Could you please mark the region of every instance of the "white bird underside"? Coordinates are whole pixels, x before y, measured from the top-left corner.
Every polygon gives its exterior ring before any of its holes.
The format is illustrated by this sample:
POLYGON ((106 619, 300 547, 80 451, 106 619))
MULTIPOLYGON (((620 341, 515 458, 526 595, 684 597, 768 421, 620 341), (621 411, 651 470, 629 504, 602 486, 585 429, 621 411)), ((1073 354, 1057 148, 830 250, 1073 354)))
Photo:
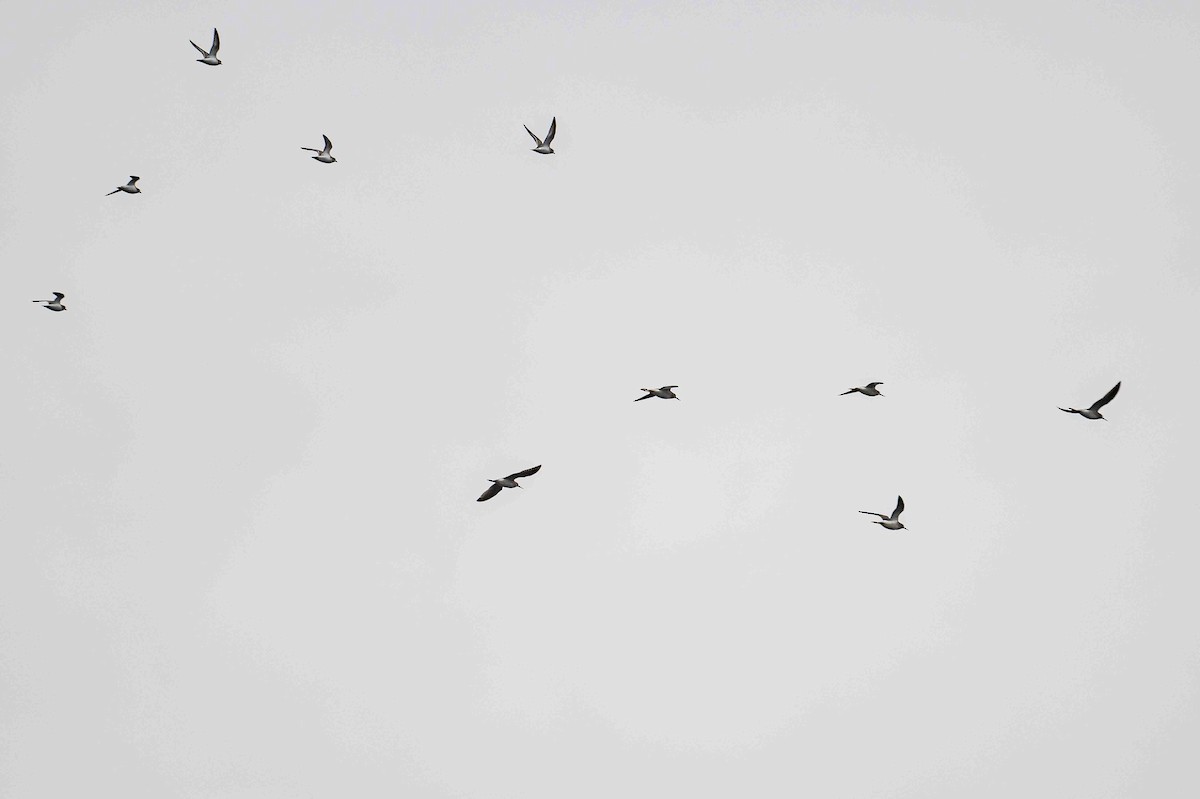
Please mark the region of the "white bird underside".
POLYGON ((1103 407, 1113 400, 1119 391, 1122 383, 1119 381, 1100 399, 1095 402, 1088 409, 1064 408, 1058 408, 1061 410, 1069 413, 1078 414, 1090 420, 1105 419, 1099 411, 1103 407))
POLYGON ((657 389, 645 388, 639 389, 648 393, 643 396, 635 399, 635 402, 655 397, 665 399, 680 399, 672 390, 679 386, 675 385, 670 386, 664 386, 657 389))
POLYGON ((869 396, 884 396, 878 390, 876 386, 883 385, 883 381, 876 381, 866 384, 865 386, 852 388, 842 393, 842 396, 854 393, 860 393, 869 396))
POLYGON ((135 185, 141 178, 137 176, 130 176, 129 182, 123 186, 119 186, 111 192, 110 192, 105 196, 110 196, 119 192, 131 193, 132 194, 141 193, 141 190, 135 185))
POLYGON ((554 151, 550 146, 556 134, 556 118, 554 116, 545 140, 539 138, 526 126, 524 126, 526 131, 535 142, 537 146, 532 151, 542 154, 552 154, 554 151))
POLYGON ((887 529, 896 530, 905 528, 898 518, 903 511, 905 506, 902 496, 898 496, 897 501, 897 505, 890 516, 875 512, 863 511, 858 511, 864 514, 877 516, 883 521, 873 522, 879 524, 887 529))
POLYGON ((520 478, 526 477, 537 473, 540 469, 541 465, 540 465, 514 473, 499 479, 492 480, 492 485, 482 493, 476 502, 484 502, 494 497, 504 488, 522 487, 515 481, 520 478))
POLYGON ((58 292, 53 292, 53 299, 49 300, 33 300, 34 303, 45 303, 44 307, 53 311, 65 311, 67 307, 60 302, 65 298, 65 294, 58 292))
POLYGON ((196 61, 209 65, 220 65, 221 61, 216 57, 220 46, 218 30, 214 28, 213 35, 213 39, 210 51, 206 51, 193 41, 189 40, 190 44, 199 52, 204 57, 196 61))
POLYGON ((311 157, 323 163, 331 163, 336 162, 336 158, 332 157, 331 152, 333 146, 331 141, 328 136, 323 134, 324 149, 318 150, 314 148, 303 147, 300 149, 318 153, 318 155, 311 157))

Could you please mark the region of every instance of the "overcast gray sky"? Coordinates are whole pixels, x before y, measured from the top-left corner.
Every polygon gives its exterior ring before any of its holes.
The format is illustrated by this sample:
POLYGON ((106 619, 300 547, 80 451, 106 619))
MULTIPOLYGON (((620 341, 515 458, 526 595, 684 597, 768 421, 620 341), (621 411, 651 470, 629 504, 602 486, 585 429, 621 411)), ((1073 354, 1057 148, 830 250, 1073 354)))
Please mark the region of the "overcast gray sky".
POLYGON ((0 795, 221 798, 384 797, 1189 797, 1200 793, 1195 495, 1197 302, 1200 13, 1195 3, 721 3, 709 2, 39 3, 4 4, 0 218, 3 456, 0 460, 0 795), (474 501, 488 480, 542 462, 543 471, 483 505, 474 501), (1097 423, 1055 409, 1090 404, 1120 379, 1124 389, 1097 423), (903 493, 909 530, 885 532, 857 510, 887 511, 903 493), (542 135, 557 115, 556 155, 536 156, 522 124, 542 135), (222 67, 201 66, 187 39, 206 45, 220 28, 222 67), (640 387, 678 384, 682 402, 634 401, 640 387), (65 291, 67 313, 47 313, 29 300, 65 291), (308 159, 323 133, 334 140, 334 166, 308 159), (878 379, 886 398, 838 394, 878 379), (144 194, 103 196, 136 173, 144 194))

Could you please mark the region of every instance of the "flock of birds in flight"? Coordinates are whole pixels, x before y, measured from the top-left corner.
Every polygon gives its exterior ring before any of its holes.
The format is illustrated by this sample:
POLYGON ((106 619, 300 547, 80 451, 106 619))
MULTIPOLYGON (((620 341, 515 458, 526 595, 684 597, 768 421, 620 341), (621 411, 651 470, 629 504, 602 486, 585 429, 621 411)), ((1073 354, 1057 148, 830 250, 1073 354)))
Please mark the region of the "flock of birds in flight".
MULTIPOLYGON (((500 478, 488 480, 492 484, 477 498, 479 503, 493 498, 505 488, 522 488, 517 480, 537 473, 542 467, 538 465, 500 478)), ((1105 420, 1100 410, 1116 396, 1121 386, 1120 381, 1102 397, 1086 409, 1058 408, 1065 412, 1079 415, 1088 420, 1105 420)), ((895 508, 890 515, 867 511, 858 512, 880 517, 880 521, 873 522, 888 530, 906 529, 899 517, 906 507, 903 498, 898 496, 895 508)), ((214 28, 211 48, 207 51, 192 41, 188 40, 202 56, 197 62, 210 66, 218 66, 223 63, 217 56, 220 46, 219 32, 214 28)), ((531 151, 546 156, 555 151, 550 146, 556 134, 557 125, 555 116, 544 139, 539 138, 525 125, 525 130, 537 145, 531 151)), ((333 145, 328 136, 323 134, 323 149, 304 147, 300 149, 317 153, 312 159, 325 164, 337 163, 331 153, 333 145)), ((646 394, 633 401, 655 398, 680 400, 674 392, 676 384, 657 388, 641 388, 646 394)), ((883 384, 880 380, 842 392, 842 396, 858 393, 868 397, 885 396, 876 388, 883 384)), ((53 292, 53 299, 32 301, 52 311, 61 312, 68 308, 61 302, 66 296, 60 292, 53 292)), ((141 190, 137 186, 140 176, 130 176, 128 183, 117 187, 105 196, 121 193, 140 194, 141 190)))

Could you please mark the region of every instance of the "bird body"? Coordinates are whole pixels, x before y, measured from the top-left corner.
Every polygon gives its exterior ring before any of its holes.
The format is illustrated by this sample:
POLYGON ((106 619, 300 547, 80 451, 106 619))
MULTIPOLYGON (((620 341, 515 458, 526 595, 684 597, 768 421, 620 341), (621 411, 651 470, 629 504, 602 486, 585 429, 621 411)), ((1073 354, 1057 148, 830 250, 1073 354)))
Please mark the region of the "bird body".
POLYGON ((517 479, 529 476, 537 473, 540 469, 541 465, 536 466, 501 478, 488 480, 493 484, 476 500, 482 502, 489 500, 497 494, 504 488, 524 488, 517 483, 517 479))
POLYGON ((544 140, 540 139, 525 125, 526 132, 533 138, 537 146, 531 151, 541 154, 553 154, 554 150, 550 146, 556 134, 556 117, 554 117, 546 137, 544 140))
POLYGON ((200 63, 214 66, 222 64, 221 60, 216 56, 220 46, 219 34, 214 27, 213 35, 213 39, 210 51, 206 51, 193 41, 189 40, 193 47, 202 54, 203 58, 196 60, 200 63))
POLYGON ((1095 402, 1088 409, 1063 408, 1058 408, 1062 411, 1081 415, 1084 419, 1094 420, 1101 419, 1106 420, 1100 412, 1100 409, 1111 401, 1117 394, 1121 386, 1120 381, 1100 399, 1095 402))
POLYGON ((853 393, 860 393, 870 397, 879 396, 883 396, 881 392, 875 387, 884 384, 880 381, 868 383, 866 386, 852 388, 842 393, 842 396, 853 393))
POLYGON ((654 389, 642 388, 641 391, 647 392, 647 394, 634 400, 639 401, 655 397, 666 399, 681 399, 671 390, 679 386, 664 386, 658 389, 654 389))
POLYGON ((898 501, 894 510, 890 516, 878 513, 865 511, 858 511, 863 514, 879 516, 881 520, 872 522, 880 525, 886 529, 891 530, 896 530, 905 529, 905 525, 898 520, 899 515, 903 512, 905 506, 903 498, 898 495, 898 501))
POLYGON ((54 298, 50 300, 32 300, 36 303, 47 303, 43 307, 53 311, 60 312, 66 310, 66 306, 62 304, 61 300, 66 296, 62 293, 58 292, 53 292, 54 298))
POLYGON ((324 149, 320 150, 304 147, 300 149, 319 153, 311 158, 323 163, 334 163, 337 159, 331 156, 332 143, 328 136, 323 134, 324 145, 324 149))
POLYGON ((130 180, 126 185, 120 186, 104 196, 110 196, 119 192, 123 192, 131 194, 141 193, 141 190, 135 185, 141 178, 137 176, 130 176, 130 180))

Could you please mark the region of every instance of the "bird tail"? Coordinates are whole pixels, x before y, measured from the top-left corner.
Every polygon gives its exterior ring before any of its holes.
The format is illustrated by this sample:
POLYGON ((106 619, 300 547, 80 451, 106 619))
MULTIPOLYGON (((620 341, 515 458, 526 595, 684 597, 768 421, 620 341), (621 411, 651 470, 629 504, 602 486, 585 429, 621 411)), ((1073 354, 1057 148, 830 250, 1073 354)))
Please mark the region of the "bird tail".
POLYGON ((1072 413, 1078 413, 1080 412, 1076 409, 1071 409, 1063 408, 1059 407, 1058 409, 1065 412, 1072 413))

